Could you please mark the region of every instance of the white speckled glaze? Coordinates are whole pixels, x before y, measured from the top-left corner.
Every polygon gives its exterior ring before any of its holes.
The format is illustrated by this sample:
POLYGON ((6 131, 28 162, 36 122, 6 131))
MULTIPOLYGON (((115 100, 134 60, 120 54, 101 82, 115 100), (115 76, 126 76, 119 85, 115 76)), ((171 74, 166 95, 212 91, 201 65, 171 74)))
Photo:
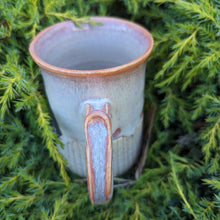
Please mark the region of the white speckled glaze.
MULTIPOLYGON (((101 110, 106 103, 110 105, 109 115, 111 122, 112 146, 112 159, 113 175, 120 175, 131 167, 134 163, 140 151, 141 143, 143 116, 145 73, 146 61, 151 52, 153 45, 153 40, 150 34, 143 28, 130 22, 119 19, 104 17, 94 17, 93 20, 97 21, 101 21, 104 25, 94 27, 88 24, 84 24, 82 29, 77 28, 72 22, 65 22, 54 25, 39 34, 33 41, 30 47, 30 51, 33 58, 41 68, 43 78, 47 96, 52 110, 60 130, 62 134, 61 138, 64 144, 64 149, 59 149, 68 162, 68 167, 75 173, 81 176, 86 176, 86 140, 84 126, 86 104, 90 104, 96 110, 101 110)), ((102 203, 102 192, 94 196, 100 198, 100 202, 98 198, 96 203, 102 203)))

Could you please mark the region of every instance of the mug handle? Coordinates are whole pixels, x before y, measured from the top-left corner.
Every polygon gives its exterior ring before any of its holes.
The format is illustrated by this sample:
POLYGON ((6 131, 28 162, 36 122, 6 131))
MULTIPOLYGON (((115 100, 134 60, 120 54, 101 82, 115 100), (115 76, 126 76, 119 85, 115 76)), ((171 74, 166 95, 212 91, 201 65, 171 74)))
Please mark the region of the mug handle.
POLYGON ((101 110, 95 110, 93 106, 87 103, 85 107, 86 109, 86 115, 84 125, 86 140, 87 144, 86 149, 87 177, 89 194, 91 202, 94 204, 102 204, 107 203, 111 199, 113 186, 112 169, 112 150, 111 127, 111 123, 109 115, 109 103, 105 103, 101 110))

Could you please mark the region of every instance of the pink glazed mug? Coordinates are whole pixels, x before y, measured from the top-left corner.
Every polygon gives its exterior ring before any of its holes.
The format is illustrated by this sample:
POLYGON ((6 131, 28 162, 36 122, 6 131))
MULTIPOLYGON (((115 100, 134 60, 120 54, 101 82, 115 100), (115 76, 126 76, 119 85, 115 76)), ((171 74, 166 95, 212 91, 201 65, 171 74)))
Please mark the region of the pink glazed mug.
POLYGON ((140 152, 141 147, 143 116, 145 73, 146 62, 153 48, 153 39, 150 33, 141 26, 125 20, 108 17, 91 17, 92 21, 102 22, 102 25, 93 26, 86 23, 80 28, 76 27, 73 22, 69 21, 59 23, 45 29, 36 36, 31 43, 29 50, 32 57, 41 69, 48 100, 62 134, 61 138, 64 144, 64 149, 59 149, 68 162, 68 167, 74 172, 81 176, 87 176, 89 193, 91 202, 95 204, 102 204, 108 202, 112 196, 113 186, 113 176, 120 175, 131 167, 135 162, 140 152))

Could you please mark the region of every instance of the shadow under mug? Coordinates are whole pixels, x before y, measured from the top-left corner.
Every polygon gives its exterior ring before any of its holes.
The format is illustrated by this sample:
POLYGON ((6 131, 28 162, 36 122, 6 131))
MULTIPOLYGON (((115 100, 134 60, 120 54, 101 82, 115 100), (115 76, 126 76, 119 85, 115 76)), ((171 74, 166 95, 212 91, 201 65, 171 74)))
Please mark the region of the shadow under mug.
POLYGON ((87 176, 90 199, 92 203, 101 204, 108 202, 112 196, 113 186, 113 175, 120 175, 132 166, 140 153, 142 132, 144 96, 146 62, 153 48, 153 39, 150 33, 142 27, 134 23, 121 19, 109 17, 91 17, 92 21, 102 22, 102 25, 93 26, 88 23, 82 24, 82 28, 76 27, 72 21, 62 22, 49 27, 38 34, 31 43, 29 49, 31 56, 40 67, 48 100, 62 134, 61 138, 64 144, 64 150, 60 149, 67 161, 70 169, 81 176, 87 176))

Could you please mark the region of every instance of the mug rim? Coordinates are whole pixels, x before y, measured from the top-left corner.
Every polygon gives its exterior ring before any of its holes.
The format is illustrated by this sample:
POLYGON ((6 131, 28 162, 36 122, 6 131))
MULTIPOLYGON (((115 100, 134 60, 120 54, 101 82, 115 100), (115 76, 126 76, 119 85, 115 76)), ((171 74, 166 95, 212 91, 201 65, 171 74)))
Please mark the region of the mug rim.
POLYGON ((58 67, 50 64, 41 59, 36 52, 35 46, 37 42, 41 37, 52 29, 54 29, 58 26, 61 26, 67 23, 72 23, 72 21, 70 20, 62 22, 57 23, 46 28, 37 34, 33 39, 30 44, 29 49, 30 54, 35 62, 42 68, 52 73, 56 73, 62 75, 75 77, 92 76, 113 75, 121 73, 129 70, 136 67, 146 61, 152 51, 154 43, 153 37, 152 36, 148 30, 140 25, 121 18, 97 16, 92 16, 91 19, 93 21, 102 22, 106 21, 109 22, 118 23, 116 22, 122 23, 128 26, 132 29, 138 31, 144 36, 145 36, 149 43, 149 45, 146 51, 139 57, 127 63, 113 67, 104 69, 90 70, 77 70, 58 67))

